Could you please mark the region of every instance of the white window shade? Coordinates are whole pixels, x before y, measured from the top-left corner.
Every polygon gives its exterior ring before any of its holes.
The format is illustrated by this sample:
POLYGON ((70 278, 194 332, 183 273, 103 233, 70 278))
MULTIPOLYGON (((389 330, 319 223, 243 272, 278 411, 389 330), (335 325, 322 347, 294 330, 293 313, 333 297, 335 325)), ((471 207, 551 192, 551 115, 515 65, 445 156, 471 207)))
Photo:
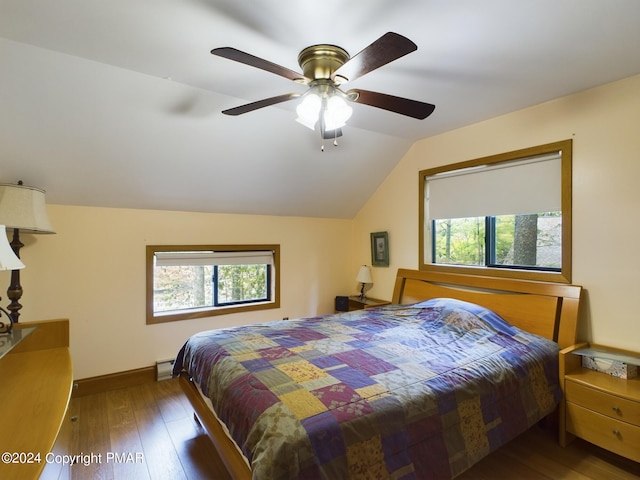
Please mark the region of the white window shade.
POLYGON ((192 266, 215 265, 244 265, 267 264, 271 265, 274 263, 272 251, 224 251, 220 252, 208 251, 183 251, 179 252, 155 252, 155 266, 192 266))
POLYGON ((425 194, 427 219, 463 218, 561 211, 561 151, 556 153, 523 159, 504 164, 483 166, 449 172, 427 177, 425 194))

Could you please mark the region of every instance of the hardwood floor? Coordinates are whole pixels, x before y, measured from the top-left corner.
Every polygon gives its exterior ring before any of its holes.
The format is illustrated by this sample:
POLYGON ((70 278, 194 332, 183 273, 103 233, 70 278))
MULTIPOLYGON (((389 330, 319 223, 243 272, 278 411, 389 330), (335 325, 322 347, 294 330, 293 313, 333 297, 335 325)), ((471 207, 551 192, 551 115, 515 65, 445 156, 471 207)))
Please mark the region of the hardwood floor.
POLYGON ((172 480, 187 479, 224 479, 228 478, 214 448, 206 435, 193 418, 193 412, 176 379, 160 382, 149 382, 136 386, 74 398, 71 402, 71 413, 77 417, 72 430, 72 454, 102 454, 101 460, 71 465, 71 476, 73 480, 96 479, 129 479, 133 480, 152 479, 172 480), (124 458, 130 462, 120 463, 107 458, 108 452, 120 454, 133 454, 133 458, 124 458))
MULTIPOLYGON (((161 382, 149 382, 135 386, 73 398, 71 402, 71 414, 78 416, 72 427, 72 454, 79 456, 80 463, 71 466, 71 478, 75 480, 94 479, 168 480, 187 479, 199 480, 206 479, 225 480, 229 478, 209 439, 194 419, 192 410, 175 379, 161 382)), ((458 478, 462 480, 506 480, 517 479, 550 480, 570 479, 619 480, 640 478, 640 464, 609 453, 578 439, 566 448, 559 447, 553 433, 538 427, 534 428, 488 457, 458 478)))

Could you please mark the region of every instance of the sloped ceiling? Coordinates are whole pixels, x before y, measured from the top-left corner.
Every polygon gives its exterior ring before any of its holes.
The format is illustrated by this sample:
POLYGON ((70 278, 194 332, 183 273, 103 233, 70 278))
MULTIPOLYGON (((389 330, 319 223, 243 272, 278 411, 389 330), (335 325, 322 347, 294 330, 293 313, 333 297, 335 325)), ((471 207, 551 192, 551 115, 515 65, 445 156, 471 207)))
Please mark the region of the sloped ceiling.
POLYGON ((299 1, 255 0, 1 0, 0 17, 0 182, 24 182, 47 190, 47 203, 78 205, 345 218, 352 218, 416 140, 632 75, 640 73, 640 3, 636 0, 537 0, 531 3, 508 0, 407 0, 299 1), (304 91, 304 87, 272 74, 211 55, 210 49, 229 45, 299 72, 296 58, 301 49, 316 43, 338 44, 354 55, 387 31, 397 32, 416 42, 419 50, 354 81, 348 85, 424 101, 437 105, 434 114, 422 121, 357 104, 337 148, 329 142, 322 153, 320 136, 295 122, 295 102, 267 108, 234 118, 220 114, 221 110, 283 93, 304 91))

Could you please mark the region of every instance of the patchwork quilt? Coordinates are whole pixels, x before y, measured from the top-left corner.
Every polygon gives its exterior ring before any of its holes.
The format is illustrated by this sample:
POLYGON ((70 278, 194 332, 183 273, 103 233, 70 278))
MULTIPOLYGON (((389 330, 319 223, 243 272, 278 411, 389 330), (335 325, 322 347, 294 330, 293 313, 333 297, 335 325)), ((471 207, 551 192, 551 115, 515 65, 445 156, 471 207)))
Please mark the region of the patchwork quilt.
POLYGON ((516 328, 492 312, 477 305, 450 299, 436 299, 410 306, 393 305, 326 316, 274 322, 202 332, 191 337, 181 349, 176 360, 174 374, 187 371, 212 403, 215 411, 249 461, 255 479, 307 478, 314 479, 453 478, 554 410, 561 396, 558 378, 558 344, 516 328))

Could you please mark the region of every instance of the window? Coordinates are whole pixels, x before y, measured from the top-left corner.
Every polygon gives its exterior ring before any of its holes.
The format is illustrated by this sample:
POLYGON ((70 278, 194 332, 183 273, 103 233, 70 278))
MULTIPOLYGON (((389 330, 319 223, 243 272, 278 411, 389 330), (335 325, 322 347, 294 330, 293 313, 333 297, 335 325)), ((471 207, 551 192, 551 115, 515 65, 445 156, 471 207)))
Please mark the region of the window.
POLYGON ((235 245, 231 246, 147 246, 147 323, 150 324, 246 311, 275 308, 279 308, 279 245, 235 245))
POLYGON ((529 270, 552 271, 561 271, 562 239, 561 235, 562 215, 560 211, 529 214, 447 219, 432 220, 432 243, 434 250, 432 256, 434 264, 485 266, 499 268, 517 268, 529 270))
POLYGON ((420 269, 512 277, 564 282, 570 282, 571 272, 571 164, 572 142, 569 140, 428 170, 420 171, 420 269))

